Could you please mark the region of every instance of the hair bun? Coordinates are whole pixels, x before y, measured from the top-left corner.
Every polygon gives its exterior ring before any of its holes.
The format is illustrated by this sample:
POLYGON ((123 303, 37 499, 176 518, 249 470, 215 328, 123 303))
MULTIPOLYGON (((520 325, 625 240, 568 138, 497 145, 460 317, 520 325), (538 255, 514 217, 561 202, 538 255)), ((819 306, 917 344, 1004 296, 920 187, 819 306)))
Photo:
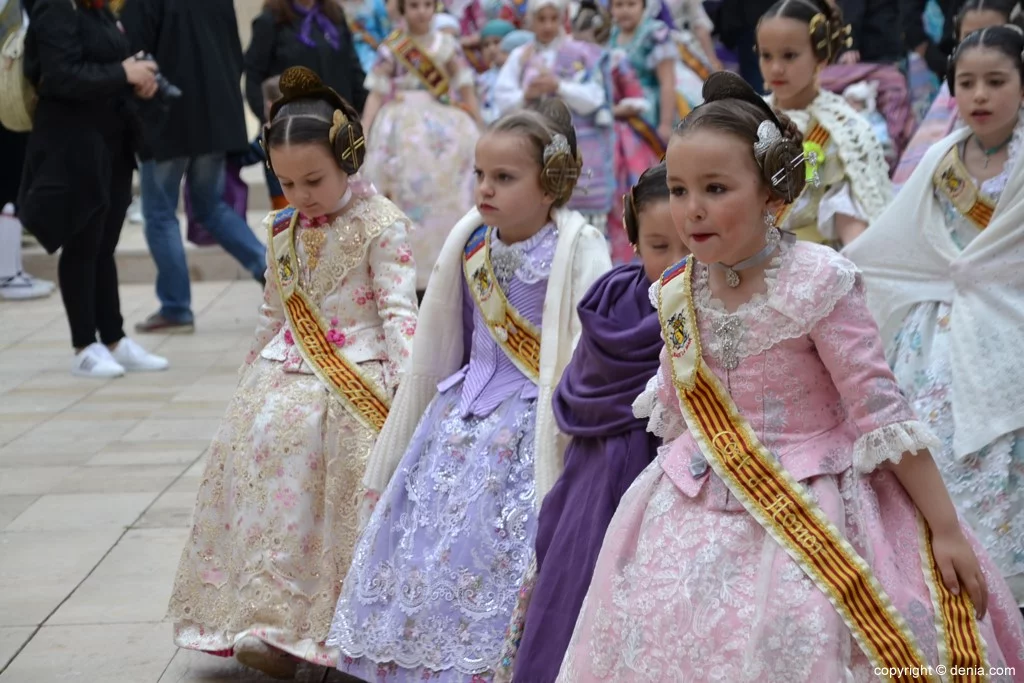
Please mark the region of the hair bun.
POLYGON ((319 90, 324 88, 324 83, 316 73, 307 67, 298 66, 287 69, 281 74, 279 88, 284 98, 293 99, 319 90))

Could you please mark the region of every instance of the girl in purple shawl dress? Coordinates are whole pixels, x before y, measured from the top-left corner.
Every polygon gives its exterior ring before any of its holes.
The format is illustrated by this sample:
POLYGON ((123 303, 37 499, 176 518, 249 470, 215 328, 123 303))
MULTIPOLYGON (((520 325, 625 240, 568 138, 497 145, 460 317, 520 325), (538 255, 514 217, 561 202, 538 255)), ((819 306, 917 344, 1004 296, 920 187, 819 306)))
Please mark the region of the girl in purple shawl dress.
POLYGON ((623 494, 654 457, 661 440, 646 431, 645 422, 634 417, 631 404, 644 389, 648 378, 655 376, 662 344, 658 316, 647 295, 651 282, 658 280, 665 269, 688 253, 672 224, 664 162, 646 170, 623 200, 625 229, 640 259, 611 270, 593 285, 578 306, 582 336, 552 400, 559 431, 573 438, 565 453, 565 469, 540 509, 536 546, 537 576, 527 611, 523 638, 515 661, 514 680, 532 683, 552 683, 556 678, 595 566, 605 532, 623 494))

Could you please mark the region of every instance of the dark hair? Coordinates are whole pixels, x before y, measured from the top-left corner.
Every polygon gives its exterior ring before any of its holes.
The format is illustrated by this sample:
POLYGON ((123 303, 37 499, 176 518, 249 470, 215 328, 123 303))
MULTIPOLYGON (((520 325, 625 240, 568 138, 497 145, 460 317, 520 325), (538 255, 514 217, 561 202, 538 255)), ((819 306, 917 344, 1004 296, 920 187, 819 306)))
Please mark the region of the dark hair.
POLYGON ((567 105, 559 98, 545 98, 528 109, 515 111, 499 119, 490 127, 488 131, 515 134, 524 137, 530 144, 535 160, 541 168, 540 183, 543 190, 555 197, 554 206, 561 207, 569 201, 580 175, 582 163, 577 144, 576 133, 572 123, 572 115, 567 105), (568 153, 553 153, 545 160, 545 151, 557 135, 562 135, 568 144, 568 153))
MULTIPOLYGON (((434 6, 434 10, 435 14, 437 13, 447 11, 443 4, 442 0, 437 0, 434 6)), ((405 0, 397 0, 396 5, 400 15, 404 16, 406 4, 405 0)))
MULTIPOLYGON (((292 0, 265 0, 264 8, 270 11, 274 18, 276 23, 292 23, 299 18, 292 5, 292 0)), ((348 26, 343 7, 338 0, 315 0, 323 13, 334 25, 344 26, 346 31, 348 26)))
POLYGON ((333 156, 341 169, 350 175, 358 171, 365 157, 365 140, 357 111, 332 89, 326 87, 315 73, 305 67, 291 67, 283 73, 280 80, 281 97, 271 107, 270 122, 264 129, 263 139, 269 166, 273 148, 285 145, 311 144, 320 145, 333 156))
POLYGON ((639 241, 639 215, 644 209, 658 201, 667 201, 669 198, 666 163, 663 161, 658 164, 649 168, 643 172, 629 193, 623 197, 623 221, 630 244, 637 245, 639 241))
POLYGON ((752 155, 773 198, 791 202, 800 195, 806 182, 802 143, 803 137, 796 125, 783 113, 775 111, 737 74, 723 71, 711 74, 704 84, 702 93, 704 102, 688 114, 675 129, 674 134, 681 136, 703 128, 713 129, 736 136, 749 144, 752 155), (759 128, 763 122, 772 122, 782 135, 761 150, 755 150, 759 128))
POLYGON ((961 39, 962 25, 967 13, 975 11, 980 12, 989 11, 1001 14, 1007 24, 1019 25, 1020 5, 1016 0, 966 0, 955 16, 954 23, 954 40, 958 41, 961 39))
POLYGON ((832 4, 827 0, 778 0, 760 18, 758 24, 769 18, 787 18, 800 21, 808 25, 811 45, 815 56, 819 62, 832 63, 836 60, 843 49, 851 44, 850 34, 852 29, 843 23, 842 13, 838 6, 832 4))
POLYGON ((964 38, 954 51, 950 58, 947 79, 948 86, 951 94, 955 95, 956 67, 961 56, 969 50, 977 48, 986 48, 995 50, 1005 55, 1012 61, 1020 76, 1022 86, 1024 86, 1024 30, 1012 24, 987 28, 973 32, 964 38))

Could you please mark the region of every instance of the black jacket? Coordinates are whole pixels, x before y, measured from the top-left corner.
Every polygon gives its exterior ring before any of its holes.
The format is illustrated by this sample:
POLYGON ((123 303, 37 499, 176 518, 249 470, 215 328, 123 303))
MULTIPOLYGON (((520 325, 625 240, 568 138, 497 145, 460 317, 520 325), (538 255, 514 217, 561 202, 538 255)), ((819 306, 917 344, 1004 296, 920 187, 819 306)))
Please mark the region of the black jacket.
POLYGON ((265 119, 262 83, 268 78, 279 75, 286 69, 293 66, 305 66, 317 73, 325 84, 330 87, 361 112, 367 95, 364 85, 365 76, 355 51, 353 38, 345 21, 337 26, 340 39, 339 49, 335 50, 326 40, 321 30, 314 24, 311 35, 316 47, 307 46, 299 40, 298 33, 301 26, 301 18, 291 23, 278 23, 270 10, 264 10, 252 22, 252 38, 245 55, 246 87, 246 99, 251 109, 261 122, 265 119))
POLYGON ((151 157, 157 161, 246 150, 248 143, 241 90, 242 54, 233 0, 130 0, 124 4, 121 17, 134 51, 143 51, 154 55, 162 74, 182 91, 182 97, 170 101, 169 115, 160 125, 152 124, 146 132, 152 150, 151 157))
POLYGON ((902 13, 909 0, 838 0, 838 4, 843 14, 843 18, 852 28, 852 49, 860 52, 860 61, 872 63, 895 63, 905 58, 909 50, 904 43, 902 28, 902 13))
POLYGON ((105 214, 109 201, 113 155, 118 155, 117 163, 132 163, 137 137, 137 104, 121 63, 130 55, 129 43, 108 9, 91 9, 66 0, 25 0, 30 19, 26 40, 24 64, 26 76, 36 87, 38 102, 28 143, 19 197, 19 218, 51 254, 71 236, 105 214))

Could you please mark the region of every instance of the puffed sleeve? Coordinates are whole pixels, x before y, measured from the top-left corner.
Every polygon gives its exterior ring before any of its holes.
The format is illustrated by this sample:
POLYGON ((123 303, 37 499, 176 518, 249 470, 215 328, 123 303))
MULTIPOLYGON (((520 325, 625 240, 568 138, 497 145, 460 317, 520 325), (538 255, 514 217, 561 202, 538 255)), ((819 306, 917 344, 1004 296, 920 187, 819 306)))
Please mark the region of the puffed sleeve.
POLYGON ((450 87, 456 91, 466 87, 475 87, 474 74, 467 61, 463 51, 456 38, 446 33, 442 33, 442 53, 446 67, 449 73, 450 87))
MULTIPOLYGON (((252 345, 240 370, 241 373, 252 364, 267 345, 280 331, 285 323, 284 309, 273 268, 274 264, 270 263, 271 251, 267 249, 267 269, 265 275, 266 282, 263 300, 259 310, 259 316, 252 345)), ((268 232, 275 216, 272 211, 264 220, 264 225, 268 232)))
MULTIPOLYGON (((679 400, 672 383, 667 352, 664 346, 659 355, 659 371, 648 381, 644 391, 636 398, 632 405, 633 413, 636 418, 648 420, 647 431, 661 438, 665 445, 677 438, 687 429, 679 404, 679 400)), ((649 290, 652 306, 658 307, 658 290, 660 283, 655 282, 649 290)))
POLYGON ((658 67, 663 61, 670 60, 674 62, 679 58, 679 51, 667 25, 660 21, 654 20, 645 38, 648 43, 645 47, 649 50, 645 62, 646 67, 652 71, 656 71, 658 67))
POLYGON ((378 313, 383 325, 388 358, 385 364, 384 376, 385 384, 393 397, 407 368, 411 356, 413 337, 417 326, 418 308, 416 292, 416 268, 408 238, 408 221, 403 217, 384 230, 371 244, 368 253, 369 265, 375 293, 378 313))
POLYGON ((860 431, 853 453, 853 468, 862 473, 870 472, 887 461, 898 463, 906 452, 915 453, 921 450, 938 450, 941 444, 923 423, 919 422, 901 392, 884 356, 884 351, 877 327, 867 307, 862 277, 858 274, 851 290, 839 299, 830 313, 814 325, 810 336, 840 395, 849 418, 860 431))
POLYGON ((391 94, 392 84, 396 71, 396 63, 395 58, 390 49, 383 43, 378 47, 376 61, 365 78, 364 87, 369 92, 375 92, 385 96, 391 94))

